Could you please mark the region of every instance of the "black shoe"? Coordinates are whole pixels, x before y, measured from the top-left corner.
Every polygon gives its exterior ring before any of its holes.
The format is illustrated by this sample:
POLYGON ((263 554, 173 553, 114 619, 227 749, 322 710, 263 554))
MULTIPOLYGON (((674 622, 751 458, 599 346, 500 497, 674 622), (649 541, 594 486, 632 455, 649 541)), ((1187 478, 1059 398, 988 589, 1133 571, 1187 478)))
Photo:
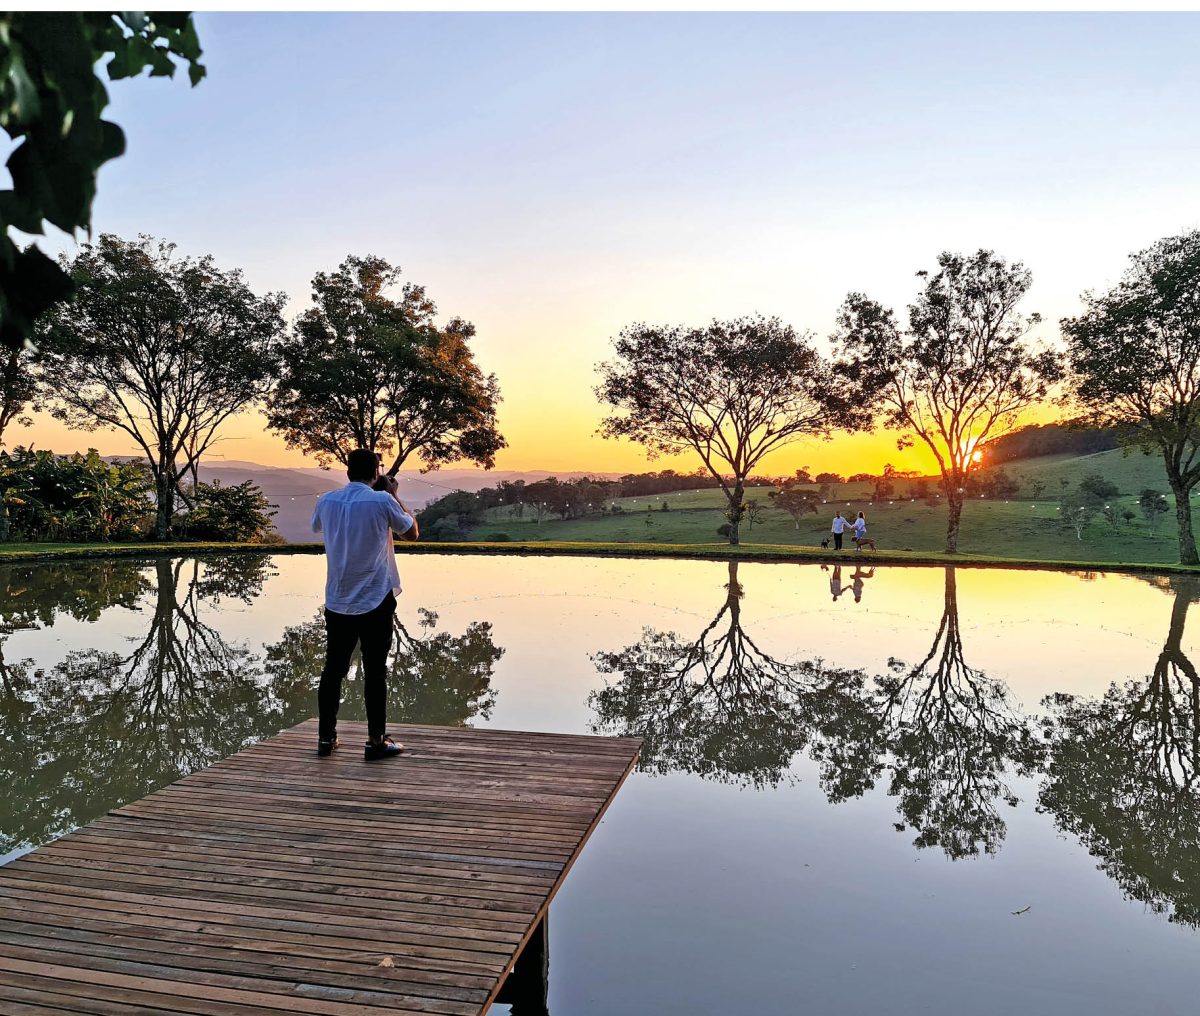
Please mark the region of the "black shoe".
POLYGON ((396 743, 390 735, 385 735, 380 743, 367 742, 364 748, 364 760, 371 761, 394 757, 400 755, 403 751, 403 745, 396 743))
POLYGON ((318 757, 327 757, 331 755, 334 750, 338 747, 339 742, 336 736, 331 740, 318 740, 317 749, 318 757))

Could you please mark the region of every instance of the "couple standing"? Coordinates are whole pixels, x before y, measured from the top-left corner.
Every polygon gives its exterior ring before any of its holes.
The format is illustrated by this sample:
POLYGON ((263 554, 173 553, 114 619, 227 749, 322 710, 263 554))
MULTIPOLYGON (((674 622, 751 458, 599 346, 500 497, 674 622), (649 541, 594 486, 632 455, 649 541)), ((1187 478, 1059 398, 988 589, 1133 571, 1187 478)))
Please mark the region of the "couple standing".
POLYGON ((380 458, 372 451, 358 448, 347 457, 347 486, 320 496, 311 519, 312 532, 324 534, 327 565, 325 597, 326 655, 318 692, 319 724, 317 756, 328 757, 338 746, 336 727, 342 687, 356 646, 360 646, 368 729, 364 758, 369 761, 397 756, 404 748, 386 734, 387 657, 392 643, 396 596, 401 590, 392 537, 393 533, 410 542, 419 539, 418 523, 397 496, 396 478, 382 475, 380 458))
POLYGON ((866 523, 864 514, 861 510, 852 522, 843 517, 840 511, 837 511, 833 520, 831 529, 834 539, 835 550, 841 550, 843 546, 843 534, 847 528, 852 528, 853 538, 857 544, 866 537, 866 523))

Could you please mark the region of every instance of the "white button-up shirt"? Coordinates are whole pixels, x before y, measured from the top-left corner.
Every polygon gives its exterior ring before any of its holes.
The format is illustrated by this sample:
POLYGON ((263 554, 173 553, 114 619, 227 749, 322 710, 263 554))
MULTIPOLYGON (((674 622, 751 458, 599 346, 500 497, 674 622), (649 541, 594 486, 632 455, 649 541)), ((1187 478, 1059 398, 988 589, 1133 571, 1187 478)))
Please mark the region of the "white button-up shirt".
POLYGON ((352 615, 363 614, 379 606, 390 592, 398 594, 401 588, 391 533, 402 535, 413 526, 414 520, 400 506, 391 494, 374 490, 366 483, 355 481, 340 489, 323 494, 316 503, 311 522, 313 533, 324 533, 327 564, 325 607, 332 612, 352 615))

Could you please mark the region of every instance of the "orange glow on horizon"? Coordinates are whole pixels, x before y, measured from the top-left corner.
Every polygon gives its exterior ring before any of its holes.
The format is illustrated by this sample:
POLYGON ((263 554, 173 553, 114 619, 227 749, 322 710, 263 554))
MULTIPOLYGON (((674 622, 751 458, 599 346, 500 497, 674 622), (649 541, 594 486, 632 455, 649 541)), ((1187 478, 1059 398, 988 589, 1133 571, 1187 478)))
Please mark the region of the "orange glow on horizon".
MULTIPOLYGON (((696 455, 664 456, 649 460, 642 448, 627 441, 604 440, 594 433, 603 413, 593 401, 565 397, 557 388, 551 397, 542 389, 535 398, 507 398, 501 407, 499 426, 510 445, 496 456, 496 470, 619 473, 656 471, 669 468, 690 474, 701 464, 696 455)), ((913 470, 922 475, 937 475, 937 461, 922 441, 898 452, 894 432, 880 428, 873 432, 838 434, 828 441, 813 439, 788 446, 767 457, 757 472, 785 476, 804 466, 814 473, 828 471, 846 476, 861 472, 879 474, 887 462, 902 470, 913 470)), ((285 468, 316 467, 315 459, 287 448, 281 438, 267 431, 261 413, 249 411, 230 420, 209 455, 210 462, 243 461, 285 468)), ((29 428, 12 426, 6 435, 6 446, 29 445, 58 452, 68 452, 95 447, 102 455, 137 455, 135 445, 121 433, 73 431, 43 412, 29 428)), ((1022 423, 1046 422, 1056 416, 1053 405, 1035 409, 1022 418, 1022 423)), ((984 456, 977 449, 970 460, 978 465, 984 456)), ((443 467, 448 469, 471 468, 470 463, 443 467)), ((410 459, 405 468, 418 468, 420 464, 410 459)))

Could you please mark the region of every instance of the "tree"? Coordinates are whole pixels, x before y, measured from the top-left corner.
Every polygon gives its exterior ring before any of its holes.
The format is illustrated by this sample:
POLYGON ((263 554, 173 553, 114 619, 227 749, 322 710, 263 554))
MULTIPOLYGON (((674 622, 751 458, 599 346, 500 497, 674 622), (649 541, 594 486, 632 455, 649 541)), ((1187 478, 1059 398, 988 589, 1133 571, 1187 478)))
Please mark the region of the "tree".
POLYGON ((749 317, 730 321, 715 321, 706 328, 629 326, 614 341, 616 360, 598 365, 602 380, 595 390, 599 399, 616 411, 605 418, 599 431, 608 438, 626 438, 643 446, 651 457, 688 451, 698 454, 706 470, 718 482, 727 500, 730 523, 729 544, 738 545, 746 480, 767 454, 805 437, 824 437, 838 427, 859 427, 861 420, 853 405, 840 394, 829 365, 811 347, 810 340, 776 318, 749 317))
POLYGON ((796 530, 800 529, 800 521, 804 515, 817 512, 821 499, 819 494, 794 484, 790 484, 779 490, 773 490, 767 493, 773 506, 785 512, 794 520, 796 530))
POLYGON ((896 491, 896 480, 903 478, 910 478, 916 474, 912 471, 898 470, 892 463, 886 463, 882 473, 877 477, 873 478, 873 485, 872 499, 877 502, 882 501, 894 495, 896 491))
POLYGON ((101 118, 109 97, 99 75, 99 64, 108 56, 105 70, 110 81, 137 76, 149 66, 151 76, 174 76, 177 59, 186 64, 193 87, 204 77, 199 41, 189 12, 0 12, 0 125, 16 145, 6 163, 12 187, 0 192, 0 340, 10 351, 20 349, 28 340, 39 315, 72 292, 71 277, 31 243, 22 250, 11 231, 42 236, 48 223, 70 234, 89 229, 99 167, 124 152, 125 138, 119 126, 101 118))
POLYGON ((1169 510, 1169 505, 1166 498, 1162 493, 1149 488, 1145 488, 1139 493, 1138 506, 1152 531, 1156 531, 1162 518, 1169 510))
POLYGON ((1160 453, 1176 505, 1180 562, 1199 564, 1189 495, 1200 480, 1200 229, 1162 240, 1131 257, 1131 265, 1120 282, 1105 294, 1084 293, 1085 313, 1061 322, 1068 347, 1071 392, 1097 422, 1121 426, 1121 439, 1127 446, 1160 453))
POLYGON ((815 481, 819 484, 830 484, 834 485, 841 484, 846 482, 846 478, 837 473, 829 472, 822 472, 816 476, 815 481))
POLYGON ((1064 521, 1075 529, 1078 540, 1082 540, 1082 534, 1090 522, 1097 514, 1101 514, 1111 525, 1115 525, 1118 509, 1110 501, 1120 493, 1116 486, 1099 474, 1092 473, 1084 477, 1074 491, 1066 491, 1060 499, 1060 506, 1064 521))
POLYGON ((1023 316, 1017 308, 1032 283, 1032 274, 1020 263, 1010 264, 990 251, 982 250, 970 256, 945 252, 939 256, 937 274, 917 273, 926 282, 908 312, 908 330, 902 333, 891 310, 859 293, 851 293, 841 308, 834 340, 840 351, 839 371, 855 382, 886 425, 902 432, 897 447, 906 448, 919 438, 937 459, 948 510, 945 552, 957 553, 967 477, 982 459, 981 445, 1013 426, 1023 411, 1044 398, 1060 374, 1058 357, 1050 351, 1034 352, 1024 338, 1040 320, 1038 314, 1023 316))
POLYGON ((3 446, 5 434, 13 423, 29 426, 32 421, 25 413, 40 410, 46 390, 41 374, 35 367, 33 349, 24 347, 4 351, 0 369, 0 447, 3 446))
POLYGON ((1096 503, 1100 503, 1119 496, 1120 492, 1119 488, 1100 474, 1092 473, 1085 476, 1079 483, 1079 491, 1081 495, 1090 499, 1096 503))
MULTIPOLYGON (((758 499, 748 499, 744 504, 744 517, 748 523, 748 531, 751 532, 754 524, 762 522, 764 515, 765 507, 758 499)), ((777 492, 771 491, 771 495, 777 492)))
POLYGON ((807 466, 803 466, 795 471, 795 482, 803 484, 812 484, 816 482, 813 478, 807 466))
POLYGON ((64 260, 77 288, 74 300, 47 313, 38 331, 45 371, 55 379, 53 414, 70 426, 86 430, 112 428, 126 433, 146 456, 155 484, 157 503, 155 534, 159 540, 169 537, 176 498, 188 473, 195 482, 199 463, 227 420, 263 397, 273 381, 276 344, 282 326, 283 294, 256 295, 246 286, 240 270, 220 271, 209 255, 198 259, 174 257, 174 245, 144 237, 133 243, 105 233, 94 245, 85 245, 73 261, 64 260))
POLYGON ((318 273, 313 280, 313 305, 303 313, 282 348, 283 372, 268 401, 268 422, 290 446, 314 455, 322 466, 344 461, 355 447, 366 448, 391 457, 388 473, 394 476, 410 457, 417 456, 424 472, 463 459, 489 469, 505 441, 496 428, 496 407, 501 397, 495 375, 483 375, 469 346, 475 326, 457 317, 440 327, 435 323, 436 307, 423 287, 407 282, 395 293, 401 272, 381 258, 350 256, 333 273, 318 273))

